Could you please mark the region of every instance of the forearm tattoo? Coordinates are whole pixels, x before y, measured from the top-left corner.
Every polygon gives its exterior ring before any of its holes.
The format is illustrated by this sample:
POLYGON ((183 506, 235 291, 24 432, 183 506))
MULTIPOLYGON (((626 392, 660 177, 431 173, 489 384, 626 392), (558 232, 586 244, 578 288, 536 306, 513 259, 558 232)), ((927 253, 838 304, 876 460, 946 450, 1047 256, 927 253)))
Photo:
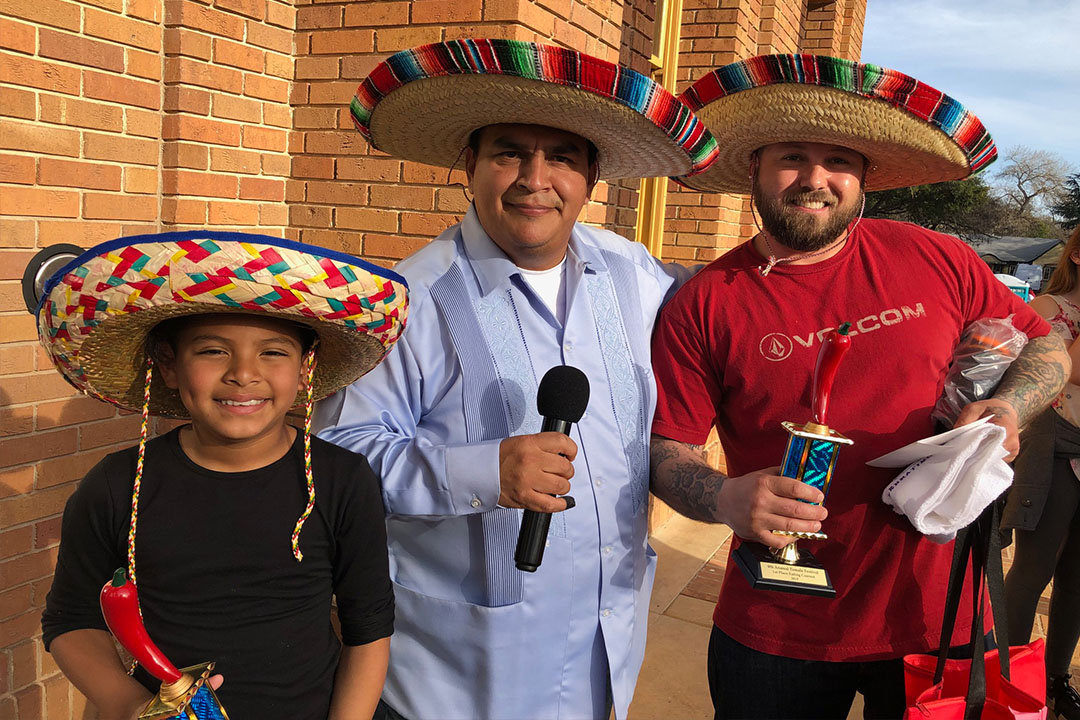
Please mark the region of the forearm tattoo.
POLYGON ((707 464, 702 446, 682 443, 653 434, 650 447, 651 490, 657 496, 681 514, 693 519, 706 522, 721 522, 718 513, 718 495, 725 479, 724 475, 707 464))
POLYGON ((1071 364, 1064 342, 1056 333, 1030 340, 1017 358, 1011 365, 994 395, 994 399, 1006 400, 1014 407, 1018 415, 1018 423, 1021 427, 1044 409, 1062 389, 1069 375, 1071 364))

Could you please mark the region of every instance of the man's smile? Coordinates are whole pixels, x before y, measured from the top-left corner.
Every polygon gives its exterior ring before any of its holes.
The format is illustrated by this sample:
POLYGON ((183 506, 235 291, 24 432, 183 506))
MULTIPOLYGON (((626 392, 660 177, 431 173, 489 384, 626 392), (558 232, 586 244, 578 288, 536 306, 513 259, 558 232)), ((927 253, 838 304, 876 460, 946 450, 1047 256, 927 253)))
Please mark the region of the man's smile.
POLYGON ((812 211, 821 211, 836 205, 837 199, 831 195, 819 193, 813 194, 800 194, 795 196, 788 200, 788 204, 801 210, 812 211))

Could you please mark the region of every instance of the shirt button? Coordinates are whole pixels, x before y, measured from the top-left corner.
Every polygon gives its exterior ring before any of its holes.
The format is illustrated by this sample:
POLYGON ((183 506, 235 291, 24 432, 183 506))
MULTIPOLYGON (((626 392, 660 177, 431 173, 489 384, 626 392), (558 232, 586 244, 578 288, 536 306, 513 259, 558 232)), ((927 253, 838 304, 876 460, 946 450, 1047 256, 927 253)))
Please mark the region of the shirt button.
POLYGON ((601 615, 604 617, 610 617, 612 613, 611 609, 607 608, 605 608, 604 610, 603 608, 601 615))
POLYGON ((568 341, 564 343, 564 349, 567 353, 568 352, 572 351, 573 347, 573 343, 568 341))
POLYGON ((612 546, 605 546, 602 550, 605 555, 610 555, 614 551, 613 550, 612 546))
POLYGON ((476 508, 480 507, 482 503, 478 497, 474 495, 470 501, 471 507, 476 508))
POLYGON ((601 479, 594 479, 593 483, 595 487, 602 487, 604 483, 601 479))

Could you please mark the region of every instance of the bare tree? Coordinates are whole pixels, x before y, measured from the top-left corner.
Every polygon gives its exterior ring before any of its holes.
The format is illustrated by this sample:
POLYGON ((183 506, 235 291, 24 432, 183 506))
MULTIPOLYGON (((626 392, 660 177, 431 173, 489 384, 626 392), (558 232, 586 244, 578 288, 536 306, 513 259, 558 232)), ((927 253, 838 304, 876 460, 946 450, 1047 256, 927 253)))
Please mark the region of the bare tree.
POLYGON ((1003 199, 1012 206, 1018 215, 1028 215, 1042 209, 1044 205, 1056 201, 1070 172, 1070 168, 1060 156, 1043 150, 1034 150, 1025 146, 1015 146, 1007 151, 1004 164, 994 176, 1003 199))

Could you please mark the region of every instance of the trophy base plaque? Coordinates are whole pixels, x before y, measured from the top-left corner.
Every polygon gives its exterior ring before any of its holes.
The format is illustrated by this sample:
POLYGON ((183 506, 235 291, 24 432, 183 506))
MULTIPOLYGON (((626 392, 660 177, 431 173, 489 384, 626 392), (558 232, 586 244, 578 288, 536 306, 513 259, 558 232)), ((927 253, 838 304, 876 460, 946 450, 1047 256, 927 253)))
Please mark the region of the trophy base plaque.
POLYGON ((809 551, 796 549, 794 541, 778 553, 761 544, 754 542, 743 542, 733 554, 735 561, 752 588, 802 594, 823 597, 836 597, 836 592, 832 585, 827 572, 809 551))

